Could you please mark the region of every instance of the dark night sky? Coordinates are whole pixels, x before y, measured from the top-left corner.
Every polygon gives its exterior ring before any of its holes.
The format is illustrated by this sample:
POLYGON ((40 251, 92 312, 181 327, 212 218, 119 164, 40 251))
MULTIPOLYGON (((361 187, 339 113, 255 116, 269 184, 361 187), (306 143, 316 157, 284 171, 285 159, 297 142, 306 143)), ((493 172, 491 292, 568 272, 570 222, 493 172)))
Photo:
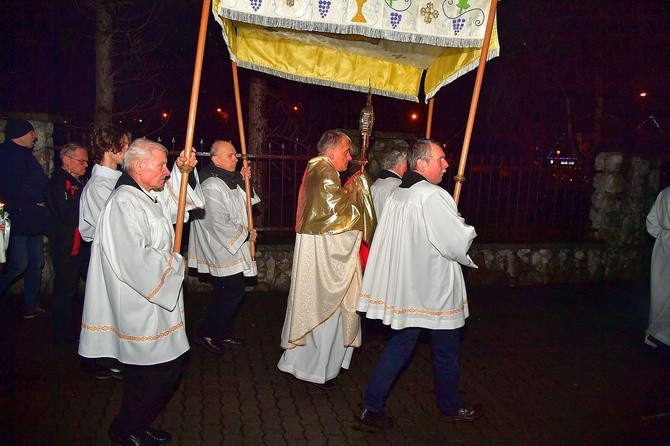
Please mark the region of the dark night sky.
MULTIPOLYGON (((591 2, 526 2, 503 0, 498 8, 498 26, 502 47, 501 56, 488 62, 471 146, 483 153, 510 151, 528 153, 532 145, 552 146, 567 129, 566 97, 570 99, 573 129, 588 134, 593 128, 596 74, 602 74, 605 98, 606 132, 615 143, 627 138, 649 116, 653 116, 665 132, 670 121, 667 82, 670 72, 667 50, 670 43, 670 2, 663 0, 645 0, 629 3, 603 1, 591 2), (642 101, 637 94, 645 89, 649 96, 642 101)), ((46 2, 9 0, 0 4, 0 31, 3 43, 0 52, 0 112, 33 112, 54 114, 84 128, 92 122, 95 91, 93 21, 76 0, 57 0, 46 2)), ((154 82, 119 93, 119 104, 130 104, 164 89, 166 94, 154 110, 127 114, 122 125, 131 128, 136 136, 161 137, 164 142, 176 137, 178 145, 185 137, 201 2, 193 0, 164 0, 157 3, 156 18, 146 28, 149 39, 161 39, 160 45, 146 56, 146 63, 158 73, 154 82), (159 113, 164 110, 172 113, 166 126, 160 129, 159 113), (131 120, 140 117, 145 121, 142 126, 131 120)), ((219 106, 234 114, 234 102, 230 63, 219 25, 210 17, 196 124, 195 139, 236 138, 237 127, 233 118, 226 123, 215 111, 219 106)), ((329 127, 357 127, 357 117, 366 100, 363 94, 297 83, 265 76, 273 91, 278 92, 287 104, 300 104, 303 126, 316 136, 329 127)), ((432 136, 460 148, 475 78, 472 73, 443 88, 437 96, 432 136)), ((376 130, 421 133, 425 130, 426 105, 375 97, 376 130), (419 122, 411 122, 408 117, 411 111, 419 112, 419 122)), ((126 12, 145 11, 154 2, 137 0, 124 7, 126 12)), ((251 72, 240 69, 241 92, 244 104, 251 72)))

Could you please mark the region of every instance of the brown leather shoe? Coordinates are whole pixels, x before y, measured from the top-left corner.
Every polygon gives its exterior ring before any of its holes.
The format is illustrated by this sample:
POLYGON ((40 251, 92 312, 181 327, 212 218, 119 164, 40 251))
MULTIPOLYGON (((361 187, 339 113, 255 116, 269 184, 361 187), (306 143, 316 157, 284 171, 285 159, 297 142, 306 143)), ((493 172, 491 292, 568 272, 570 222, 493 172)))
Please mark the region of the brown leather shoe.
POLYGON ((363 409, 361 414, 356 418, 361 422, 366 425, 375 427, 382 430, 391 429, 394 425, 394 419, 383 411, 377 412, 372 412, 367 409, 363 409))
POLYGON ((204 348, 209 352, 215 354, 223 354, 225 349, 218 345, 214 339, 196 334, 193 338, 194 342, 204 348))

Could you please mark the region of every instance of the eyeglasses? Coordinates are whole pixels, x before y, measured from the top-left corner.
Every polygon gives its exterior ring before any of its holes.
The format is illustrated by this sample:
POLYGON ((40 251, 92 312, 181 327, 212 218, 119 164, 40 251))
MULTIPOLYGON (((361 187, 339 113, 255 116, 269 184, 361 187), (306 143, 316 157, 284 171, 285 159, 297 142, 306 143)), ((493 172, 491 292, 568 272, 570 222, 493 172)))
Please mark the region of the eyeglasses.
POLYGON ((69 155, 64 155, 78 162, 83 165, 87 165, 89 161, 88 159, 79 159, 69 155))

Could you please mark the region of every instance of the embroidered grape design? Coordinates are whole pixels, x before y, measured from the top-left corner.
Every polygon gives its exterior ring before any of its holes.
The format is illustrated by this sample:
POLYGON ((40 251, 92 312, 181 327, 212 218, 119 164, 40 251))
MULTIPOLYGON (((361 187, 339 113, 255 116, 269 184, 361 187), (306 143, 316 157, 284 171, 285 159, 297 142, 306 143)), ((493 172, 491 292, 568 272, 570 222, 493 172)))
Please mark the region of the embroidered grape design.
POLYGON ((390 23, 393 29, 396 29, 402 18, 402 15, 396 12, 391 12, 390 15, 390 23))
POLYGON ((321 18, 325 18, 328 13, 331 3, 329 0, 319 0, 318 3, 318 8, 321 18))
POLYGON ((460 31, 461 31, 465 24, 465 19, 460 18, 452 21, 452 27, 455 33, 455 35, 458 35, 460 31))
POLYGON ((251 6, 254 11, 258 11, 262 3, 262 0, 250 0, 250 2, 251 6))

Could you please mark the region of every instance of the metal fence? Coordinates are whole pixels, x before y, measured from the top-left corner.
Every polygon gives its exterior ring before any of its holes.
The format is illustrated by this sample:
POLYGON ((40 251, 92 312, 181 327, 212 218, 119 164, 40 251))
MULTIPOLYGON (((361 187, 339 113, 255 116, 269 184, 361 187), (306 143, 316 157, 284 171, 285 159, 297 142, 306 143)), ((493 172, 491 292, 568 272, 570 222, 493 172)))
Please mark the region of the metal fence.
MULTIPOLYGON (((532 242, 576 242, 588 240, 590 232, 589 214, 592 190, 593 166, 554 166, 534 161, 527 161, 501 156, 475 157, 468 159, 459 205, 459 211, 468 223, 476 227, 478 242, 505 243, 532 242)), ((262 236, 260 243, 279 243, 292 241, 298 193, 303 174, 310 156, 298 155, 296 150, 283 146, 279 149, 275 147, 269 155, 250 155, 256 181, 255 187, 263 202, 263 207, 255 206, 255 223, 262 236)), ((453 192, 458 159, 451 159, 441 187, 453 192)), ((208 153, 198 152, 203 167, 208 161, 208 153)))

